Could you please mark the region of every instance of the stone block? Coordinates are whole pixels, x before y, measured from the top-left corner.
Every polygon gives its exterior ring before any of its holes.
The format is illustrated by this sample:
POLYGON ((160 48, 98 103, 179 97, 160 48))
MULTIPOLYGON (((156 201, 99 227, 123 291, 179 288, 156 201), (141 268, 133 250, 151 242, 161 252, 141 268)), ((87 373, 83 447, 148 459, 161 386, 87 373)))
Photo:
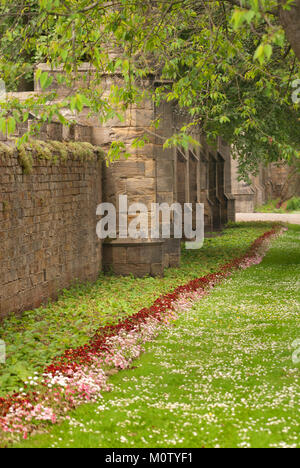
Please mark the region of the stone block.
POLYGON ((151 272, 151 265, 149 264, 136 264, 129 263, 125 264, 115 264, 111 266, 111 269, 115 275, 126 276, 132 275, 136 277, 144 277, 150 274, 151 272))
POLYGON ((163 277, 164 273, 164 268, 162 264, 160 263, 154 263, 150 265, 152 266, 151 267, 150 274, 155 277, 163 277))
POLYGON ((174 178, 172 177, 158 177, 157 180, 157 188, 158 192, 172 192, 174 188, 174 178))
POLYGON ((113 171, 114 175, 119 177, 122 178, 126 178, 143 177, 145 174, 145 163, 142 161, 133 161, 130 160, 126 161, 122 161, 115 163, 113 167, 113 171))
POLYGON ((152 194, 155 190, 155 179, 153 178, 141 179, 137 179, 131 178, 133 179, 128 179, 126 182, 126 192, 129 196, 130 194, 137 195, 147 195, 152 194))

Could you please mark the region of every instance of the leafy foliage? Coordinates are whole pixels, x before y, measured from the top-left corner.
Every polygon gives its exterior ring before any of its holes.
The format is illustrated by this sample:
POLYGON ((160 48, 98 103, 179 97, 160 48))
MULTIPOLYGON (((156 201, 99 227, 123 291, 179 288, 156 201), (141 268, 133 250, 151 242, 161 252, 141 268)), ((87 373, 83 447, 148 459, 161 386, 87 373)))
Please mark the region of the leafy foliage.
POLYGON ((287 210, 290 211, 300 211, 300 197, 294 197, 288 201, 287 204, 287 210))
MULTIPOLYGON (((56 93, 51 88, 53 78, 50 72, 39 70, 36 76, 43 92, 37 97, 30 98, 21 104, 15 99, 6 102, 1 111, 9 132, 13 130, 13 122, 28 120, 28 111, 37 113, 43 122, 57 117, 66 124, 62 109, 68 106, 76 114, 86 106, 102 120, 121 115, 124 110, 148 97, 158 104, 163 100, 175 103, 186 116, 187 124, 165 145, 193 144, 192 135, 195 129, 206 134, 212 145, 220 135, 234 147, 240 162, 240 170, 243 176, 255 171, 259 163, 273 161, 283 158, 289 161, 299 156, 299 105, 292 102, 292 84, 299 75, 299 63, 286 40, 278 18, 278 7, 290 8, 291 0, 282 3, 276 0, 208 1, 202 0, 156 1, 144 0, 94 1, 23 0, 22 7, 17 9, 15 0, 4 0, 1 5, 2 21, 2 37, 0 43, 0 68, 3 78, 11 89, 29 68, 33 72, 35 62, 45 61, 53 68, 61 67, 57 82, 70 87, 70 94, 61 102, 55 101, 56 93), (80 66, 89 61, 90 67, 84 74, 84 79, 79 80, 80 66), (109 91, 105 88, 103 76, 114 76, 109 91)), ((114 159, 126 150, 115 141, 108 155, 114 159)))

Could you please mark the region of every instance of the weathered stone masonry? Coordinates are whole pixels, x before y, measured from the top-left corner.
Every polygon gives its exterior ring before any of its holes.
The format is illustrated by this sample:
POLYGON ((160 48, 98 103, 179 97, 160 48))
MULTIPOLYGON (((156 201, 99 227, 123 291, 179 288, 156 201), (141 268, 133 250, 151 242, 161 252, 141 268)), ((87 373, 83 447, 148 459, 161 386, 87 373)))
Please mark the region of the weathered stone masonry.
MULTIPOLYGON (((123 275, 132 274, 136 276, 163 275, 165 268, 180 265, 181 239, 159 239, 155 241, 120 239, 102 243, 96 236, 96 226, 99 219, 96 215, 96 207, 101 201, 113 203, 119 212, 118 195, 127 195, 129 205, 136 202, 146 205, 150 214, 152 203, 204 203, 205 207, 205 226, 207 231, 219 229, 229 220, 234 220, 235 215, 234 200, 231 194, 231 161, 230 148, 220 140, 216 148, 209 147, 196 129, 194 137, 202 144, 196 149, 163 149, 164 141, 181 128, 185 121, 172 103, 163 103, 158 109, 148 100, 136 107, 129 108, 123 121, 112 119, 104 124, 100 122, 98 116, 90 116, 87 108, 77 116, 77 125, 68 129, 57 123, 45 125, 40 134, 40 139, 83 141, 108 149, 112 141, 121 140, 131 155, 128 160, 121 159, 108 166, 93 162, 82 163, 73 159, 56 165, 45 160, 35 160, 31 174, 24 175, 16 154, 8 160, 1 159, 0 165, 0 316, 36 307, 49 298, 55 297, 60 289, 67 287, 77 279, 82 281, 95 279, 102 268, 123 275), (147 133, 149 142, 142 148, 131 148, 132 140, 147 133), (152 121, 158 118, 162 121, 159 129, 153 130, 152 121)), ((109 76, 104 84, 108 88, 113 82, 109 76)), ((18 128, 15 137, 28 129, 18 128)), ((64 90, 57 89, 59 95, 64 96, 64 90)))
MULTIPOLYGON (((105 134, 110 135, 103 141, 104 145, 109 145, 112 139, 122 139, 128 146, 131 156, 129 160, 119 160, 104 169, 103 197, 105 201, 113 203, 118 208, 118 195, 127 195, 129 204, 137 202, 145 204, 150 214, 152 203, 166 203, 170 206, 174 202, 195 204, 200 202, 205 204, 205 231, 219 230, 230 220, 235 221, 235 211, 234 200, 231 194, 231 160, 230 147, 220 140, 217 148, 213 149, 206 144, 205 139, 195 133, 194 137, 202 144, 198 148, 189 150, 169 148, 163 149, 164 141, 184 124, 184 120, 176 113, 176 109, 171 103, 163 103, 158 109, 150 102, 145 102, 143 108, 133 109, 131 117, 118 126, 112 122, 108 122, 109 129, 93 127, 94 135, 98 136, 98 145, 105 134), (130 145, 133 139, 148 131, 148 141, 144 148, 133 150, 130 145), (161 124, 155 132, 151 127, 151 122, 159 117, 161 124)), ((147 274, 162 275, 165 268, 180 265, 180 239, 172 239, 167 240, 136 242, 128 239, 105 242, 103 246, 104 269, 110 269, 117 274, 133 274, 137 276, 143 276, 147 274)), ((149 227, 152 221, 148 219, 149 227)))
POLYGON ((83 162, 70 158, 65 163, 53 164, 46 160, 35 160, 31 174, 25 175, 16 154, 5 158, 0 153, 0 317, 12 312, 19 312, 39 306, 42 301, 56 297, 58 291, 71 285, 76 279, 83 281, 96 279, 101 269, 101 243, 95 234, 96 218, 96 206, 101 202, 102 192, 102 173, 101 164, 96 161, 83 162))
POLYGON ((285 161, 281 161, 268 165, 267 167, 261 166, 257 175, 250 178, 251 182, 247 183, 242 181, 238 181, 238 161, 233 159, 232 164, 233 169, 232 174, 233 193, 236 200, 236 212, 242 213, 247 212, 254 212, 255 208, 262 205, 270 200, 280 199, 285 201, 294 196, 300 196, 300 175, 295 166, 289 166, 285 161))
MULTIPOLYGON (((175 103, 163 103, 157 108, 150 99, 128 108, 122 121, 115 117, 104 123, 99 121, 99 115, 91 116, 87 108, 75 117, 79 128, 85 129, 85 135, 75 135, 75 139, 83 139, 108 150, 112 141, 121 141, 131 156, 128 160, 119 160, 107 167, 103 166, 103 201, 113 203, 119 212, 118 199, 120 195, 127 195, 129 205, 136 202, 146 205, 150 214, 152 203, 166 203, 170 205, 175 202, 185 203, 190 202, 194 204, 201 202, 205 204, 205 223, 206 231, 218 230, 230 220, 235 220, 234 200, 231 194, 231 158, 230 149, 224 142, 218 141, 218 147, 214 149, 208 146, 200 135, 200 129, 195 129, 194 137, 200 141, 203 149, 185 151, 172 148, 163 149, 164 142, 187 123, 186 116, 181 115, 175 103), (142 137, 146 133, 149 142, 142 148, 134 149, 131 143, 138 137, 142 137), (154 129, 152 122, 157 119, 161 121, 158 129, 154 129)), ((136 276, 153 275, 162 275, 165 268, 180 265, 180 239, 135 242, 130 239, 117 240, 103 243, 103 262, 105 270, 111 270, 117 274, 132 274, 136 276)), ((62 98, 69 91, 59 84, 56 78, 57 70, 51 70, 47 64, 40 64, 39 68, 51 73, 54 79, 52 86, 58 92, 58 99, 62 98)), ((108 92, 113 84, 123 85, 119 77, 105 75, 101 84, 104 94, 108 92)), ((74 87, 80 86, 81 76, 92 77, 91 65, 87 63, 81 66, 74 87)), ((152 86, 159 86, 159 82, 153 82, 152 86)), ((41 90, 36 82, 36 92, 41 90)))

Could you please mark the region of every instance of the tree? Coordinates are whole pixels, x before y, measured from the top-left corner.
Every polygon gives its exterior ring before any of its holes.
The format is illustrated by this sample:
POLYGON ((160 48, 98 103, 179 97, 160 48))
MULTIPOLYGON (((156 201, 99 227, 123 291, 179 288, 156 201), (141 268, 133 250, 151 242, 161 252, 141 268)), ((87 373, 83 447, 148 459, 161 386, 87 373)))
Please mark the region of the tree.
POLYGON ((299 61, 300 59, 300 0, 296 0, 291 4, 289 9, 284 9, 284 0, 281 1, 282 6, 280 9, 280 21, 285 31, 286 36, 292 47, 299 61))
MULTIPOLYGON (((299 156, 300 133, 299 128, 299 104, 292 102, 292 85, 299 76, 298 45, 295 15, 298 11, 298 0, 227 0, 119 0, 91 2, 87 0, 24 0, 17 13, 15 0, 3 0, 2 5, 2 38, 0 44, 0 68, 2 75, 10 87, 16 82, 16 77, 39 61, 46 61, 54 67, 63 68, 58 80, 70 86, 70 95, 61 102, 55 102, 55 92, 48 91, 52 78, 47 72, 37 74, 44 93, 23 103, 13 100, 3 105, 0 127, 13 126, 13 120, 26 120, 29 111, 37 112, 43 122, 56 116, 66 124, 61 111, 64 106, 80 112, 85 105, 105 120, 148 96, 158 104, 163 100, 172 101, 185 113, 187 124, 165 144, 189 145, 194 143, 191 135, 193 127, 198 126, 212 144, 220 135, 234 146, 239 157, 241 175, 245 175, 256 170, 258 163, 284 159, 290 161, 299 156), (92 72, 79 89, 72 88, 80 63, 85 61, 91 62, 92 72), (114 85, 107 96, 102 87, 103 73, 122 75, 122 85, 114 85), (152 86, 155 80, 161 86, 152 86), (93 87, 88 83, 92 77, 93 87)), ((114 144, 110 154, 116 157, 121 149, 114 144)))

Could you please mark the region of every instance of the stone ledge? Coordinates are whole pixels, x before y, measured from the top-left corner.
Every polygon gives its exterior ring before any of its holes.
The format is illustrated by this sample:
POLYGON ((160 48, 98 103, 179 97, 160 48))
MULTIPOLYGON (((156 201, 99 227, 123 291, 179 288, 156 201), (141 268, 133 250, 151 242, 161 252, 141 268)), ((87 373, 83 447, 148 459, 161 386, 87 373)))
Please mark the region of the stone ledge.
POLYGON ((159 240, 151 241, 136 240, 128 238, 129 239, 111 239, 113 240, 108 239, 103 242, 104 246, 108 245, 120 247, 128 247, 147 246, 152 246, 161 245, 165 243, 164 239, 159 240))
POLYGON ((148 241, 128 239, 116 239, 103 242, 103 262, 105 271, 111 271, 115 274, 124 276, 133 275, 136 277, 142 277, 147 275, 158 276, 163 276, 164 268, 171 265, 178 265, 180 258, 180 253, 177 253, 175 249, 170 249, 174 255, 175 252, 176 260, 173 256, 171 263, 168 259, 168 264, 166 264, 165 257, 165 250, 167 247, 167 240, 161 239, 154 241, 148 241))

